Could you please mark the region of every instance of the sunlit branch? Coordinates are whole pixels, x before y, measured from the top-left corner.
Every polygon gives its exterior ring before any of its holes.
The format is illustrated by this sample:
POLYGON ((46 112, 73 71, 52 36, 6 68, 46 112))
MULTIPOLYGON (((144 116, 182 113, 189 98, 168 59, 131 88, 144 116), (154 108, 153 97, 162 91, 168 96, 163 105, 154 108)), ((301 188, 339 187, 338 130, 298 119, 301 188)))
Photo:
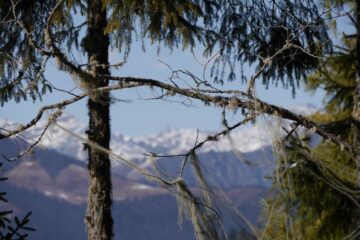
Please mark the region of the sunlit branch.
POLYGON ((246 101, 236 97, 226 97, 219 95, 212 95, 201 93, 200 91, 196 91, 192 89, 184 89, 176 87, 166 83, 151 79, 127 77, 101 76, 105 79, 117 81, 124 86, 129 83, 135 83, 139 86, 157 87, 179 95, 188 97, 193 99, 197 99, 206 103, 221 107, 247 109, 252 111, 256 111, 260 110, 265 113, 272 115, 277 115, 285 119, 293 121, 309 129, 323 137, 339 145, 346 150, 353 152, 359 152, 360 150, 356 148, 347 142, 339 138, 330 132, 324 129, 318 124, 302 115, 293 112, 281 107, 267 103, 255 97, 251 100, 246 101))

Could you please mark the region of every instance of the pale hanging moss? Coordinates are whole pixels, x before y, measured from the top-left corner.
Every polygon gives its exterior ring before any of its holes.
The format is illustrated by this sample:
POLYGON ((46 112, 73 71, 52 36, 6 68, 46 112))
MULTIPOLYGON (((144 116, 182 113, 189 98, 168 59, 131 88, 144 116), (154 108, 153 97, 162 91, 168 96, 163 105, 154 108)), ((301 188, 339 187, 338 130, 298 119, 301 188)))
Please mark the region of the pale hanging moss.
POLYGON ((176 196, 178 204, 179 214, 179 223, 182 223, 184 215, 192 222, 195 232, 196 239, 212 240, 221 239, 226 239, 226 235, 222 223, 222 221, 213 203, 214 194, 208 185, 204 175, 201 170, 200 162, 194 151, 190 153, 191 166, 192 166, 194 175, 200 191, 201 197, 196 197, 188 187, 185 182, 181 179, 176 183, 176 188, 177 192, 176 196))
MULTIPOLYGON (((206 181, 204 176, 201 171, 199 160, 194 152, 190 155, 193 168, 199 185, 202 198, 195 196, 182 178, 178 178, 170 180, 166 180, 159 176, 153 175, 146 169, 139 167, 131 161, 124 158, 116 154, 111 150, 106 149, 74 133, 55 122, 54 125, 71 135, 94 148, 98 151, 105 152, 138 172, 149 180, 157 183, 164 188, 168 190, 176 197, 179 211, 179 224, 181 224, 185 215, 192 223, 195 231, 196 240, 217 240, 226 239, 226 235, 219 215, 212 203, 213 203, 213 194, 206 181)), ((155 162, 157 157, 151 156, 152 161, 155 162)), ((154 168, 158 171, 157 167, 154 168)))
POLYGON ((196 181, 200 189, 201 193, 203 196, 205 202, 209 207, 213 207, 212 196, 214 196, 214 194, 208 185, 204 175, 201 169, 200 165, 200 161, 195 152, 193 151, 192 150, 190 157, 191 163, 196 181))
POLYGON ((177 192, 176 196, 178 204, 179 214, 179 223, 182 223, 184 216, 191 220, 193 226, 195 231, 195 235, 196 239, 201 240, 209 240, 226 239, 226 237, 220 218, 215 210, 206 204, 206 201, 202 202, 199 198, 195 197, 191 191, 183 180, 176 181, 176 188, 177 192))

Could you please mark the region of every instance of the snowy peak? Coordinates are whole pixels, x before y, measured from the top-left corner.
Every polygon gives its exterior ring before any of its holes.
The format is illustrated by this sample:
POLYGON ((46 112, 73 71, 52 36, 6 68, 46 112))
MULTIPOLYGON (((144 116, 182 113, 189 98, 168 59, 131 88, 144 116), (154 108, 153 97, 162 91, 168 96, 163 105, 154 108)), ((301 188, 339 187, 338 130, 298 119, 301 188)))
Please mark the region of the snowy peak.
POLYGON ((300 114, 306 116, 313 114, 319 110, 317 107, 311 104, 306 104, 304 105, 300 105, 292 107, 289 110, 294 112, 298 114, 300 114))
MULTIPOLYGON (((111 148, 113 152, 129 160, 145 160, 144 154, 152 152, 159 154, 180 154, 188 152, 195 144, 205 140, 210 135, 215 133, 198 131, 195 129, 168 129, 160 133, 136 137, 125 136, 115 132, 112 136, 111 148)), ((243 153, 255 151, 262 147, 271 144, 272 129, 270 122, 259 123, 261 124, 249 125, 233 131, 228 137, 223 137, 218 141, 208 141, 199 151, 200 153, 215 152, 228 152, 232 151, 234 147, 243 153)), ((86 154, 84 150, 82 141, 78 139, 54 125, 49 128, 42 141, 40 146, 56 150, 62 153, 82 160, 86 160, 86 154)), ((58 124, 80 137, 86 137, 85 133, 86 127, 73 116, 65 112, 58 120, 58 124)), ((25 132, 26 137, 36 139, 41 133, 45 122, 43 121, 25 132)), ((316 107, 309 105, 293 107, 291 110, 303 114, 310 114, 316 111, 316 107)), ((0 120, 0 126, 4 126, 8 129, 11 123, 0 120)), ((16 128, 16 125, 11 126, 16 128)))

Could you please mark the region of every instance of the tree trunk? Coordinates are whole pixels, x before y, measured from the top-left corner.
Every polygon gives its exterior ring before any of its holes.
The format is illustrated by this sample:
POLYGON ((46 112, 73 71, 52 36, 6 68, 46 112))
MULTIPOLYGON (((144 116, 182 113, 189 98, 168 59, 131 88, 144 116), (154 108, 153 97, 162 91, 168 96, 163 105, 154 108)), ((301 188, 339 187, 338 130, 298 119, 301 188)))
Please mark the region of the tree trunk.
POLYGON ((355 11, 356 17, 356 65, 356 71, 355 90, 353 98, 354 102, 354 106, 352 114, 353 120, 353 135, 354 133, 353 141, 356 151, 356 161, 358 173, 358 186, 360 186, 360 148, 360 94, 360 0, 356 0, 356 7, 355 11))
MULTIPOLYGON (((111 213, 112 199, 111 167, 109 154, 101 152, 88 145, 88 166, 90 177, 89 183, 87 212, 85 219, 87 227, 88 240, 107 240, 112 239, 113 233, 113 221, 111 213)), ((88 10, 87 15, 88 27, 87 34, 83 42, 85 50, 88 55, 88 70, 93 76, 100 75, 109 75, 108 60, 109 36, 105 34, 105 28, 107 23, 106 14, 106 8, 104 8, 101 0, 88 0, 88 10)), ((90 96, 88 101, 89 121, 89 128, 87 132, 89 140, 109 150, 110 138, 110 99, 109 92, 102 92, 90 96)), ((108 86, 109 82, 104 80, 89 80, 86 84, 92 88, 96 88, 108 86)))

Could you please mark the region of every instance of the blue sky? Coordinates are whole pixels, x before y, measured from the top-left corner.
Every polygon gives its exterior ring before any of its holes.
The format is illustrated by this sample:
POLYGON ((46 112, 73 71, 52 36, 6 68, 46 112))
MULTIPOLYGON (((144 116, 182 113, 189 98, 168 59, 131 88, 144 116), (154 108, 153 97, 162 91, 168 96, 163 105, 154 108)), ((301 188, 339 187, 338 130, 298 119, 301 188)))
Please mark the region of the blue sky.
MULTIPOLYGON (((200 130, 216 130, 220 129, 220 117, 221 109, 205 106, 201 103, 192 101, 190 107, 177 102, 169 102, 158 100, 144 100, 140 99, 152 97, 152 93, 145 89, 131 89, 113 93, 118 98, 124 100, 130 100, 132 103, 124 102, 118 102, 113 104, 111 109, 112 129, 123 134, 133 136, 160 132, 170 128, 196 128, 200 130)), ((131 76, 151 78, 166 81, 171 73, 168 67, 159 61, 167 63, 174 69, 179 69, 188 70, 202 77, 203 67, 199 62, 205 63, 206 60, 202 56, 202 50, 200 47, 195 50, 196 61, 192 54, 188 51, 174 50, 172 53, 167 49, 162 48, 160 54, 157 54, 157 47, 148 45, 143 53, 140 43, 135 43, 126 64, 120 69, 116 71, 112 71, 113 75, 124 76, 131 76)), ((282 89, 281 85, 278 89, 271 85, 267 91, 263 85, 257 85, 257 96, 262 99, 277 105, 289 108, 296 105, 311 104, 320 107, 323 93, 319 91, 312 95, 310 93, 304 92, 301 88, 297 90, 296 98, 293 98, 290 90, 282 89)), ((18 103, 12 102, 7 103, 3 108, 0 114, 0 118, 16 121, 22 123, 29 121, 36 113, 42 105, 53 103, 71 97, 68 95, 55 91, 45 96, 42 102, 38 101, 33 104, 31 101, 18 103)), ((58 71, 53 61, 49 65, 46 73, 50 81, 59 88, 67 89, 71 89, 76 86, 71 78, 65 73, 58 71)), ((86 99, 66 108, 66 111, 74 115, 83 123, 87 123, 86 99)), ((229 89, 245 89, 246 85, 238 81, 230 83, 226 82, 223 87, 229 89)), ((113 64, 121 61, 121 55, 112 51, 110 59, 113 64)), ((238 119, 240 116, 240 112, 232 115, 230 119, 238 119)), ((251 74, 252 70, 247 68, 246 73, 251 74)), ((185 100, 186 105, 191 103, 185 100)), ((184 99, 174 98, 178 101, 184 99)))

